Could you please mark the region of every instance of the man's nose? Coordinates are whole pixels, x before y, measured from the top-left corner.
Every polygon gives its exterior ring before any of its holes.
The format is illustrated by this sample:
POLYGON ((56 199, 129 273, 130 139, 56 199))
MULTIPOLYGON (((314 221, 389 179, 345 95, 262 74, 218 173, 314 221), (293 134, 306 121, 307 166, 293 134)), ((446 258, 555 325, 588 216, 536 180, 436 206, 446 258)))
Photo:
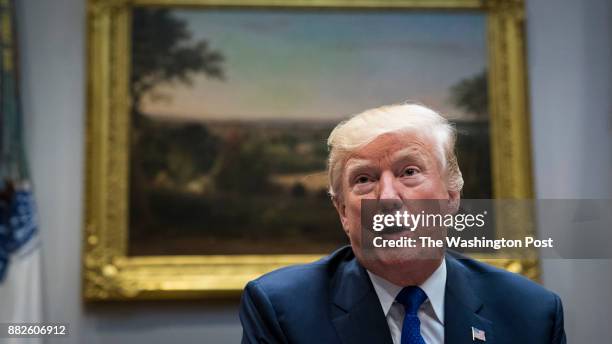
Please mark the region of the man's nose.
POLYGON ((379 186, 380 190, 379 191, 379 199, 399 199, 399 195, 396 189, 395 182, 395 178, 394 174, 389 171, 385 171, 380 175, 379 186))
POLYGON ((384 213, 393 213, 396 211, 401 209, 403 205, 398 193, 396 189, 395 176, 391 171, 384 171, 381 175, 379 181, 379 198, 380 202, 379 204, 380 210, 384 213))

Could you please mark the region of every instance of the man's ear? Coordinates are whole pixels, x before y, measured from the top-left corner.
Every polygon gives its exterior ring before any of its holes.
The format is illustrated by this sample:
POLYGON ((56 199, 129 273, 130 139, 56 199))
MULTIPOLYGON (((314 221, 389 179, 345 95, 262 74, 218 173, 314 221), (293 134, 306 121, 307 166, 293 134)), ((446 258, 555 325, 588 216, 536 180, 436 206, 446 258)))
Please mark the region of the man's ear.
POLYGON ((348 219, 346 215, 346 207, 343 201, 337 196, 333 196, 332 201, 339 215, 341 222, 344 231, 347 236, 349 235, 349 223, 348 219))
POLYGON ((452 191, 448 190, 449 198, 449 211, 453 214, 457 213, 459 209, 460 201, 460 191, 452 191))

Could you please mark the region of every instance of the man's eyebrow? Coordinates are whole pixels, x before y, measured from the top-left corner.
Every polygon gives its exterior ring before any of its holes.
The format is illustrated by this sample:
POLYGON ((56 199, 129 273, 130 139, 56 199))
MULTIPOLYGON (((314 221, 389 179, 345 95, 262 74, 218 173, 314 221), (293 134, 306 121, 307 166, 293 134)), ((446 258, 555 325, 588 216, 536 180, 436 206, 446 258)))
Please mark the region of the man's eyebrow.
POLYGON ((371 160, 365 159, 350 158, 347 162, 345 168, 348 173, 364 168, 367 168, 373 166, 374 164, 371 160))

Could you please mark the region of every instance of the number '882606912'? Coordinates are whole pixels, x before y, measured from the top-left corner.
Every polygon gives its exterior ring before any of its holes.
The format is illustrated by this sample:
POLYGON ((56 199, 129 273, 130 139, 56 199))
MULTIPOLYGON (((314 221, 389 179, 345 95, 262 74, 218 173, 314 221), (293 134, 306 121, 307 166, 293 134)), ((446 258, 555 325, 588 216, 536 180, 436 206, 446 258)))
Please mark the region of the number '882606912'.
POLYGON ((58 336, 68 336, 68 324, 43 324, 29 323, 27 324, 23 323, 19 324, 7 323, 0 326, 4 330, 0 333, 0 337, 35 337, 58 336))

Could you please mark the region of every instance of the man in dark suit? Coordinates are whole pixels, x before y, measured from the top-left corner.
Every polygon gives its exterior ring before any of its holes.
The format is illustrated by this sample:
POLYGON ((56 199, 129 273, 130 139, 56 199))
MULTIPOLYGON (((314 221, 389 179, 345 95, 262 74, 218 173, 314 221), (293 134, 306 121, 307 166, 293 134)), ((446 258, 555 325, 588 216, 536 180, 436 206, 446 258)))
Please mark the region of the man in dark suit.
MULTIPOLYGON (((451 125, 434 111, 420 105, 402 104, 368 110, 337 126, 328 139, 330 150, 329 164, 330 194, 351 244, 314 263, 277 270, 250 282, 243 293, 240 313, 244 343, 385 343, 390 344, 479 343, 565 343, 562 306, 559 297, 525 278, 475 261, 447 250, 443 247, 423 247, 372 249, 362 235, 361 213, 363 200, 391 200, 401 207, 409 200, 434 200, 448 204, 449 209, 457 209, 463 181, 454 153, 455 132, 451 125)), ((394 235, 410 237, 416 235, 412 232, 399 232, 394 235)))

